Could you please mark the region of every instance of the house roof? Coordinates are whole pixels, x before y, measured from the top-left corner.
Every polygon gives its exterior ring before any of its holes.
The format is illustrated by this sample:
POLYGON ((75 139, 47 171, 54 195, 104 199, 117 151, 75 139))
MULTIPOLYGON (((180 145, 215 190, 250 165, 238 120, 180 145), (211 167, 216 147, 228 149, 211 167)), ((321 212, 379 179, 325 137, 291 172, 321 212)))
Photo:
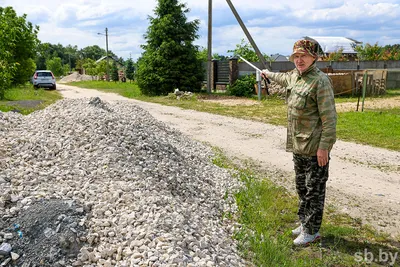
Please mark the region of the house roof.
POLYGON ((271 55, 272 62, 273 61, 279 62, 284 61, 289 61, 287 57, 279 54, 275 54, 271 55))
MULTIPOLYGON (((102 56, 101 58, 96 61, 96 63, 98 63, 106 59, 108 57, 106 56, 102 56)), ((113 57, 109 55, 108 58, 113 60, 121 64, 118 60, 118 58, 114 57, 113 57)))
POLYGON ((343 49, 342 53, 345 54, 354 54, 358 53, 353 49, 359 44, 362 44, 362 42, 357 41, 353 39, 344 37, 319 36, 305 36, 304 38, 306 39, 313 40, 317 41, 320 45, 324 53, 328 53, 327 54, 339 51, 341 49, 343 49))

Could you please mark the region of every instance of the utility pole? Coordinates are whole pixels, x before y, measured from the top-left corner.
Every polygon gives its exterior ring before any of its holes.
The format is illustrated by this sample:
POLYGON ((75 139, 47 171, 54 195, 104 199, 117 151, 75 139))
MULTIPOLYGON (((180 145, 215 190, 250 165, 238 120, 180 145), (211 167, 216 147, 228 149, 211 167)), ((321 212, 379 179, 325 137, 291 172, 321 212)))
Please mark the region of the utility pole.
MULTIPOLYGON (((108 28, 105 28, 106 44, 106 80, 109 81, 109 65, 108 48, 108 28)), ((99 35, 105 35, 102 33, 96 33, 99 35)))
POLYGON ((106 80, 108 81, 110 80, 109 75, 109 64, 108 49, 108 29, 106 26, 105 30, 106 36, 106 68, 107 76, 106 80))
POLYGON ((264 70, 265 69, 270 67, 266 66, 268 65, 267 61, 261 53, 259 49, 247 29, 239 15, 235 8, 230 0, 226 0, 232 11, 237 20, 245 34, 250 43, 254 49, 259 59, 263 65, 264 70))
POLYGON ((212 0, 209 0, 208 3, 208 45, 207 50, 208 50, 207 69, 207 90, 208 94, 211 94, 211 79, 212 59, 212 0))

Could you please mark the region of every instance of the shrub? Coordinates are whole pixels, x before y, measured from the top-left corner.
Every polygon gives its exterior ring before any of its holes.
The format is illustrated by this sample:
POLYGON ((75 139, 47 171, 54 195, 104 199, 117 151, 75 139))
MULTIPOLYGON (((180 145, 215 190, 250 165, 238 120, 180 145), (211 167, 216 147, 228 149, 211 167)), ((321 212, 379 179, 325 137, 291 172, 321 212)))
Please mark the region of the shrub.
POLYGON ((251 97, 253 94, 254 88, 254 84, 256 84, 256 80, 255 75, 245 75, 247 76, 242 76, 238 79, 235 81, 233 85, 229 85, 227 86, 227 90, 230 95, 239 96, 251 97))

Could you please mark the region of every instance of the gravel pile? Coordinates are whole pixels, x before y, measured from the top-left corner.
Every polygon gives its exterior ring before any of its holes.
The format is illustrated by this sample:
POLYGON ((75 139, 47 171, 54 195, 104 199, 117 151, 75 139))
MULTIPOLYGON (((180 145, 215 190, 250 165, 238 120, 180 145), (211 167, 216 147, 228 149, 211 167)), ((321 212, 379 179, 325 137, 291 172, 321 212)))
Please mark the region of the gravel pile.
MULTIPOLYGON (((227 220, 221 219, 224 212, 235 212, 235 206, 231 194, 239 185, 227 172, 209 163, 212 153, 208 147, 193 141, 154 119, 147 112, 136 106, 125 102, 105 103, 98 98, 79 100, 63 100, 43 110, 24 116, 14 113, 0 113, 0 215, 5 223, 0 228, 0 243, 9 243, 20 257, 4 266, 57 266, 106 266, 246 266, 245 261, 238 256, 235 243, 231 237, 235 226, 227 220), (18 223, 24 237, 18 237, 15 231, 13 239, 7 240, 5 227, 11 228, 18 223), (29 253, 38 242, 46 252, 40 261, 29 253), (58 252, 53 254, 50 262, 48 249, 55 246, 58 252), (57 235, 57 227, 60 233, 76 233, 65 238, 63 234, 57 235), (57 208, 50 208, 52 201, 57 201, 57 208), (65 239, 76 238, 68 243, 65 251, 65 239), (22 240, 28 244, 21 245, 22 240)), ((0 260, 0 264, 10 256, 6 255, 0 260)))
POLYGON ((80 74, 77 72, 73 72, 73 73, 67 76, 66 76, 59 80, 59 83, 78 82, 76 81, 88 81, 97 80, 97 76, 93 76, 84 74, 80 74))

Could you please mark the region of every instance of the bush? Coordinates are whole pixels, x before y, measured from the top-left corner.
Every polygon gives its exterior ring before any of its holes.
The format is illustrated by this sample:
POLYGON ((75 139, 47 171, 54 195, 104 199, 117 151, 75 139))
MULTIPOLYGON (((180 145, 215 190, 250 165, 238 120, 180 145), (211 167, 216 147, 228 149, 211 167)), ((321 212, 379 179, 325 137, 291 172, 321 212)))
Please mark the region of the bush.
POLYGON ((238 79, 235 81, 233 85, 229 85, 227 86, 227 90, 230 95, 239 96, 251 97, 253 94, 254 88, 254 84, 256 84, 256 80, 255 75, 245 75, 247 76, 242 76, 238 79))

